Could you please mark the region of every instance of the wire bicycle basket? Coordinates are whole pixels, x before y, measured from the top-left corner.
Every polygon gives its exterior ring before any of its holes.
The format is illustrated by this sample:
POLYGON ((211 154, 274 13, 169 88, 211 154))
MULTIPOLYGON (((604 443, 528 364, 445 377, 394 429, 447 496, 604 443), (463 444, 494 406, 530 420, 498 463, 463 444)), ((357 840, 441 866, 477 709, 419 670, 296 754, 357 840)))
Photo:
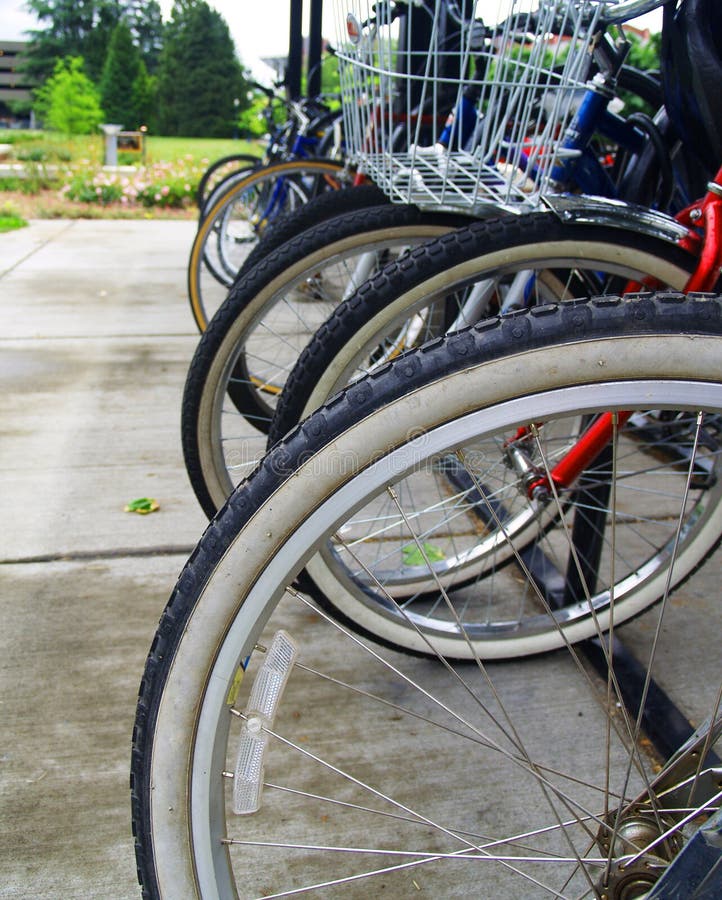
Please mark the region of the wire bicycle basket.
POLYGON ((475 211, 486 204, 519 210, 534 207, 553 182, 552 171, 565 152, 563 141, 587 81, 591 63, 591 48, 605 4, 599 0, 499 0, 496 15, 489 16, 490 0, 420 0, 401 3, 384 0, 337 0, 338 51, 346 147, 350 161, 379 185, 392 201, 475 211))

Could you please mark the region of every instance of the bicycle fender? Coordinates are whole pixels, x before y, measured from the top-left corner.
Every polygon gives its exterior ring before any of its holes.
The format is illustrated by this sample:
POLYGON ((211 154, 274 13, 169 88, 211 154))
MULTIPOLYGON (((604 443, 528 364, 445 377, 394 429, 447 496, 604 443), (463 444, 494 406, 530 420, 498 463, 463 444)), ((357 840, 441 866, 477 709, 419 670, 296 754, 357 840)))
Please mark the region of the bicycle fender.
POLYGON ((541 200, 563 223, 595 224, 618 228, 677 243, 689 236, 689 229, 672 217, 649 208, 602 197, 566 195, 548 195, 541 200))

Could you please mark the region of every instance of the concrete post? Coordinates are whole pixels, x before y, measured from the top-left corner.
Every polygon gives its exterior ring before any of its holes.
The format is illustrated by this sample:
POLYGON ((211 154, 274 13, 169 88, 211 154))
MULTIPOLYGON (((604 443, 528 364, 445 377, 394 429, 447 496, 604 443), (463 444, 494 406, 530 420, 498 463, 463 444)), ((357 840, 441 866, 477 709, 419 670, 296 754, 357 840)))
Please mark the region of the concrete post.
POLYGON ((120 124, 101 124, 100 127, 105 136, 105 154, 104 165, 109 166, 117 166, 117 138, 123 126, 120 124))

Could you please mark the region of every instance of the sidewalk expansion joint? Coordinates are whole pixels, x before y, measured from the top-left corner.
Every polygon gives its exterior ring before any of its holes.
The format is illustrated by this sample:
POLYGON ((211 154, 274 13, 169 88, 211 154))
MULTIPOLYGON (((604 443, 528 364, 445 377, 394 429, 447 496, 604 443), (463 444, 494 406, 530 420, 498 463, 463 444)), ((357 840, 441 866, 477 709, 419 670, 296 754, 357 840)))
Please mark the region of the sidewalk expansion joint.
POLYGON ((6 269, 0 271, 0 280, 12 272, 38 252, 54 241, 59 235, 63 234, 75 225, 77 220, 70 220, 65 228, 43 241, 39 243, 29 252, 6 269))
POLYGON ((158 556, 189 556, 193 550, 195 545, 169 545, 144 548, 120 548, 92 551, 71 551, 12 558, 0 559, 0 565, 16 565, 61 562, 90 561, 99 561, 107 559, 130 558, 150 558, 158 556))

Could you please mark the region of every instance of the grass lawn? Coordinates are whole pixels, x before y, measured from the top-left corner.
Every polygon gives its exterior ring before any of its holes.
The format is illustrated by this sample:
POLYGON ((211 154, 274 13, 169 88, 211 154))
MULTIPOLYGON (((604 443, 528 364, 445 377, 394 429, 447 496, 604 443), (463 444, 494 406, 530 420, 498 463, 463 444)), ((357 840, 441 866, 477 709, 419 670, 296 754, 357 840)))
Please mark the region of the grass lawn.
POLYGON ((231 154, 249 154, 261 156, 263 152, 263 147, 256 143, 246 141, 227 139, 193 138, 148 136, 147 141, 146 154, 149 162, 172 161, 184 158, 189 155, 199 162, 206 158, 210 162, 231 154))
MULTIPOLYGON (((76 163, 86 160, 101 165, 104 160, 104 139, 102 134, 90 135, 63 136, 52 132, 11 130, 0 134, 0 141, 13 144, 9 161, 24 160, 54 162, 59 161, 76 163)), ((199 164, 204 160, 212 161, 224 156, 236 153, 249 153, 261 157, 264 148, 257 142, 228 139, 171 137, 148 135, 146 139, 146 159, 147 163, 172 162, 190 157, 199 164)), ((140 164, 140 154, 136 153, 121 154, 128 163, 140 164)))
POLYGON ((13 214, 5 214, 0 210, 0 233, 6 232, 24 227, 28 224, 21 216, 13 214))

